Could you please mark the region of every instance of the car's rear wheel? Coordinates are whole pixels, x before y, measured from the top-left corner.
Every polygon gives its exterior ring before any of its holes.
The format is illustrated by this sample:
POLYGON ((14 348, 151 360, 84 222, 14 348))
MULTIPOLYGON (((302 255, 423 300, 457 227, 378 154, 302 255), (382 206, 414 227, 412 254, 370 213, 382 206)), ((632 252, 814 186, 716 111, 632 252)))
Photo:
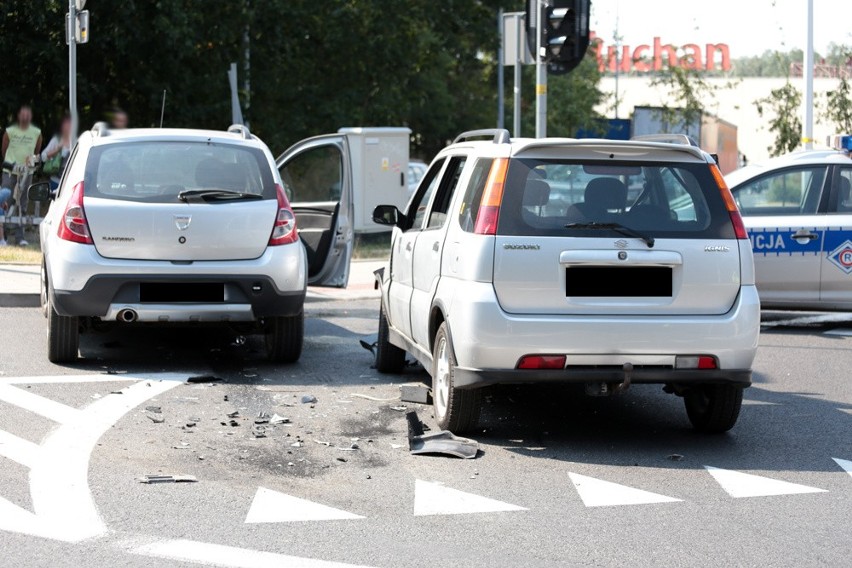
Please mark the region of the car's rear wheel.
POLYGON ((79 346, 79 318, 71 316, 62 316, 58 314, 48 299, 46 308, 48 324, 47 336, 48 346, 48 360, 53 363, 65 363, 77 361, 79 346))
POLYGON ((438 426, 442 429, 458 433, 463 433, 471 430, 476 427, 481 412, 482 398, 481 389, 461 390, 455 388, 454 377, 456 362, 446 323, 442 323, 437 332, 434 340, 432 373, 433 385, 433 406, 438 426))
POLYGON ((265 339, 268 359, 275 362, 290 363, 298 361, 302 351, 304 332, 304 312, 292 316, 283 316, 268 318, 265 333, 265 339))
POLYGON ((743 389, 735 385, 699 385, 686 392, 684 396, 685 407, 690 421, 696 430, 707 433, 722 433, 731 429, 737 421, 741 407, 743 395, 743 389))
POLYGON ((389 326, 383 304, 380 307, 379 317, 378 340, 377 338, 375 368, 381 373, 399 373, 403 371, 405 365, 406 351, 390 343, 389 338, 389 326))

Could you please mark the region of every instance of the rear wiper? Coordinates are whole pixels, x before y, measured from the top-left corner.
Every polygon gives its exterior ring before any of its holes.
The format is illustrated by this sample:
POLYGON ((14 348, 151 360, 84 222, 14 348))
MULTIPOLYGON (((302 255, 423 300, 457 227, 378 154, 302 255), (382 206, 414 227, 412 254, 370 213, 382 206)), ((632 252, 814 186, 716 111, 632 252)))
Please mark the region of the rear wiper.
POLYGON ((204 190, 186 190, 179 193, 177 197, 179 201, 188 202, 201 202, 220 201, 243 200, 259 200, 264 198, 260 195, 251 193, 246 193, 223 190, 206 189, 204 190))
POLYGON ((655 241, 654 237, 624 226, 618 223, 589 222, 583 223, 576 222, 565 225, 565 228, 574 229, 593 229, 612 230, 623 235, 641 239, 646 243, 649 248, 653 248, 655 241))

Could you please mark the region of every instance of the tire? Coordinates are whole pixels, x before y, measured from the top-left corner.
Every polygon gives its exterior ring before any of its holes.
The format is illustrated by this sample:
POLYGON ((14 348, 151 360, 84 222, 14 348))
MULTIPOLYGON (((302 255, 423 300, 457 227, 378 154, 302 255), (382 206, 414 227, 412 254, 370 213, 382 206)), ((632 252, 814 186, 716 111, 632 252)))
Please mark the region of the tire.
POLYGON ((437 332, 433 344, 432 387, 434 413, 439 427, 444 430, 449 430, 455 433, 469 432, 475 428, 479 419, 482 403, 482 394, 480 389, 464 390, 456 389, 454 383, 454 374, 456 362, 446 323, 442 323, 437 332))
POLYGON ((736 423, 740 412, 743 396, 743 388, 733 385, 700 385, 688 391, 684 397, 684 401, 688 417, 694 428, 698 431, 705 433, 723 433, 729 431, 736 423))
POLYGON ((300 313, 294 316, 283 316, 268 318, 265 333, 265 340, 267 352, 267 356, 270 361, 282 363, 293 363, 299 360, 302 351, 304 332, 304 312, 300 313))
POLYGON ((405 367, 406 357, 406 351, 394 345, 389 342, 389 326, 383 305, 380 307, 379 318, 378 338, 376 347, 375 366, 376 370, 381 373, 401 373, 405 367))
POLYGON ((48 360, 53 363, 67 363, 76 361, 78 357, 79 345, 79 317, 60 316, 47 300, 47 317, 48 329, 47 333, 48 351, 48 360))

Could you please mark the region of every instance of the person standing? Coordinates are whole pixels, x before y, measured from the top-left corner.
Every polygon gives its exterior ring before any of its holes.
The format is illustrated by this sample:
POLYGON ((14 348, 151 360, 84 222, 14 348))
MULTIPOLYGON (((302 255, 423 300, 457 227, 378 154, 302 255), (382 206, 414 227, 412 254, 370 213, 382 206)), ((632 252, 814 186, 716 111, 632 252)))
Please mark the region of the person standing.
MULTIPOLYGON (((2 149, 0 149, 0 157, 4 163, 19 164, 26 164, 31 156, 40 153, 42 142, 41 130, 32 124, 32 108, 28 105, 22 105, 18 112, 16 124, 10 125, 6 130, 2 139, 2 149)), ((14 175, 11 169, 4 166, 0 183, 0 199, 4 193, 4 189, 9 191, 10 195, 18 181, 18 177, 14 175)), ((21 188, 19 205, 21 213, 25 213, 28 202, 25 188, 21 188)), ((24 237, 23 225, 19 225, 16 229, 16 240, 19 245, 24 246, 28 244, 24 237)), ((4 236, 0 230, 0 242, 5 243, 4 236)))
POLYGON ((45 174, 50 176, 50 189, 55 191, 58 187, 66 163, 70 154, 71 116, 66 114, 61 121, 59 132, 52 137, 41 154, 41 158, 45 174))

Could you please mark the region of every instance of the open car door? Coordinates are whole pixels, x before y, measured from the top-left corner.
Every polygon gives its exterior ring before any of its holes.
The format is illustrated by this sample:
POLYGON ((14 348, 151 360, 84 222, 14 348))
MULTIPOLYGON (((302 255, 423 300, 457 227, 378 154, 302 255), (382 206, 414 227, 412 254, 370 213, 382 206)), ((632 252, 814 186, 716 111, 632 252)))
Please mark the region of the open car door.
POLYGON ((325 135, 307 139, 293 145, 275 161, 283 182, 284 189, 295 215, 298 232, 307 252, 308 268, 308 284, 317 286, 346 287, 349 275, 349 267, 353 246, 353 222, 354 216, 351 159, 346 135, 325 135))

